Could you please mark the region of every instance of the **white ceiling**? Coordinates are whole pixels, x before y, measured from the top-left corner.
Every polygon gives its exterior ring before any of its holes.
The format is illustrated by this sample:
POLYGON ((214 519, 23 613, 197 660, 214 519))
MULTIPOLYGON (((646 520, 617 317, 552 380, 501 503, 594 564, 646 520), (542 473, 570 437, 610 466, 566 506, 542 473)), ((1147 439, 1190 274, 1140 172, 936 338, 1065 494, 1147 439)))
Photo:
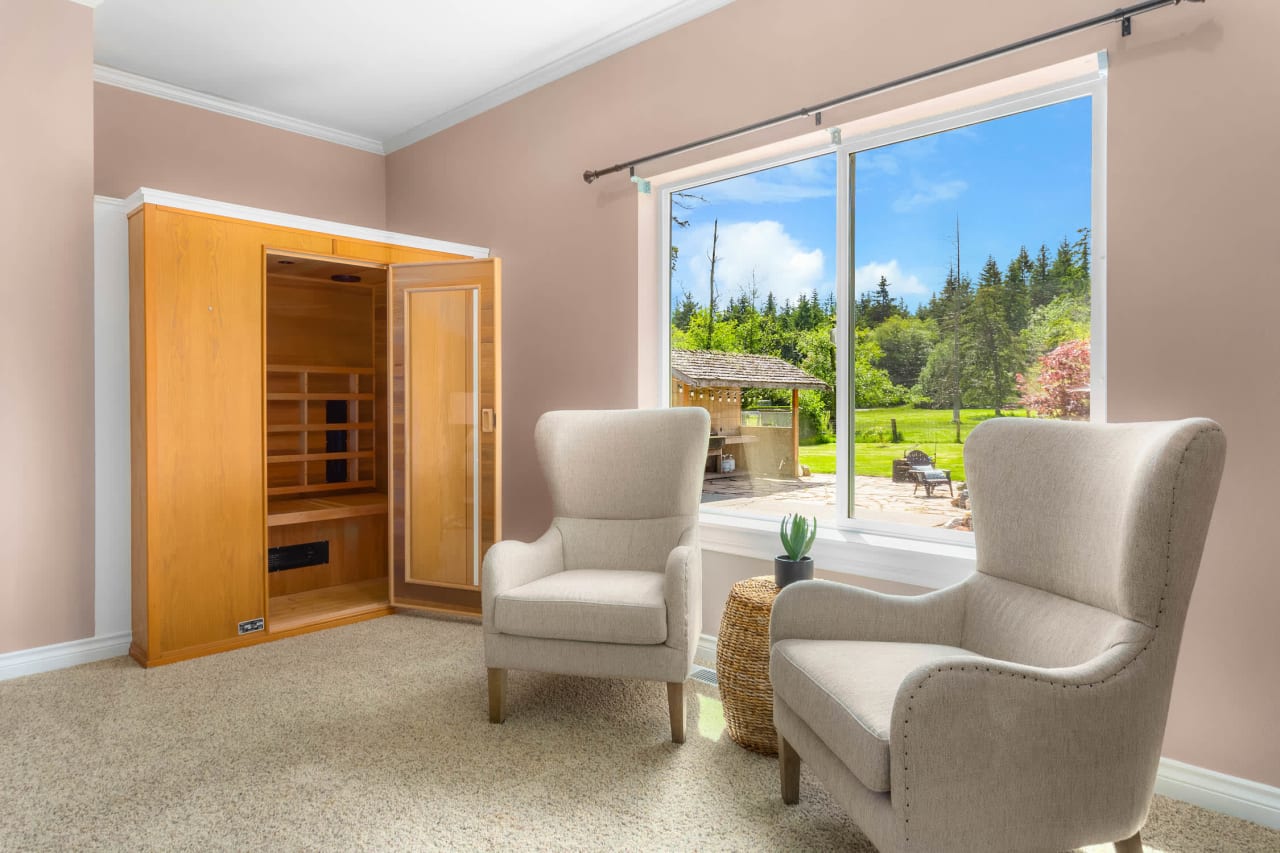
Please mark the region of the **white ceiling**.
POLYGON ((266 113, 338 131, 359 147, 392 151, 732 1, 728 0, 307 0, 105 0, 95 10, 95 58, 99 80, 183 100, 183 90, 215 96, 202 105, 217 109, 218 98, 230 102, 223 111, 285 127, 266 113))

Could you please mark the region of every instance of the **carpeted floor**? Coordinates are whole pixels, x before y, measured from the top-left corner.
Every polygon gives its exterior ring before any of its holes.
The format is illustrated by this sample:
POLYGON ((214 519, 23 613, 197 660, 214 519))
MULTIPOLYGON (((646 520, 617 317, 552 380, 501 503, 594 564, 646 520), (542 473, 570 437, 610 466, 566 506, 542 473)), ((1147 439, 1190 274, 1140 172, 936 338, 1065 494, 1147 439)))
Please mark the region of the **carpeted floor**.
MULTIPOLYGON (((0 850, 371 850, 378 849, 873 850, 807 772, 799 807, 783 807, 777 792, 776 762, 741 749, 727 738, 714 688, 696 686, 688 701, 689 735, 685 746, 670 744, 664 685, 511 673, 508 722, 500 727, 487 723, 480 629, 474 623, 396 616, 147 671, 125 658, 0 683, 0 850)), ((1276 851, 1280 833, 1158 797, 1144 835, 1150 851, 1276 851)))

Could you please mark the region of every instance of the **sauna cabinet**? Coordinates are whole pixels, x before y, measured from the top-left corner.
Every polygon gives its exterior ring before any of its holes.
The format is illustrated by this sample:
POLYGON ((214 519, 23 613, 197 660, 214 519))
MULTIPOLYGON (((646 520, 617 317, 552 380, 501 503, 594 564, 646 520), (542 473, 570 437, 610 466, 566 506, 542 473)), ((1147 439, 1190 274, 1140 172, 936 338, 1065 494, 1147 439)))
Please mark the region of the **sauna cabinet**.
POLYGON ((469 247, 375 232, 365 240, 365 230, 220 205, 166 195, 159 204, 145 191, 130 213, 133 596, 133 657, 148 667, 373 617, 406 607, 474 615, 480 612, 480 569, 484 552, 500 535, 499 262, 469 247))

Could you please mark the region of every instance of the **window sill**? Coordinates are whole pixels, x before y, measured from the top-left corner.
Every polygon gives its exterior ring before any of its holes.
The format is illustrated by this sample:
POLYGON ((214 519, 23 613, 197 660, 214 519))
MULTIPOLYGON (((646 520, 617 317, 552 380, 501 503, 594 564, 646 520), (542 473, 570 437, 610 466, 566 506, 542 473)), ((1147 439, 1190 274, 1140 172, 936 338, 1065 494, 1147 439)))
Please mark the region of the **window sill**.
MULTIPOLYGON (((820 527, 811 554, 819 570, 838 574, 859 576, 935 589, 958 583, 975 570, 975 550, 972 544, 941 542, 871 531, 820 527)), ((703 550, 771 561, 779 552, 777 521, 718 513, 703 512, 700 516, 700 543, 703 550)))

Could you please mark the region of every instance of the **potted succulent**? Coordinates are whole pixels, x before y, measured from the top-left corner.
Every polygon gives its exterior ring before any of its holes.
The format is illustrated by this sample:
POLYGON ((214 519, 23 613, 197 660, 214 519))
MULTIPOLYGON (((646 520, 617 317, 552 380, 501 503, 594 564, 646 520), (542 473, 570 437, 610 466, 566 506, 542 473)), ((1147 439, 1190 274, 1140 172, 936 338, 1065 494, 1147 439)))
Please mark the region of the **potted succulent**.
POLYGON ((785 555, 775 556, 775 584, 780 589, 795 581, 812 579, 814 570, 813 559, 807 555, 815 540, 817 526, 816 517, 810 519, 798 514, 787 514, 781 522, 780 536, 785 555))

